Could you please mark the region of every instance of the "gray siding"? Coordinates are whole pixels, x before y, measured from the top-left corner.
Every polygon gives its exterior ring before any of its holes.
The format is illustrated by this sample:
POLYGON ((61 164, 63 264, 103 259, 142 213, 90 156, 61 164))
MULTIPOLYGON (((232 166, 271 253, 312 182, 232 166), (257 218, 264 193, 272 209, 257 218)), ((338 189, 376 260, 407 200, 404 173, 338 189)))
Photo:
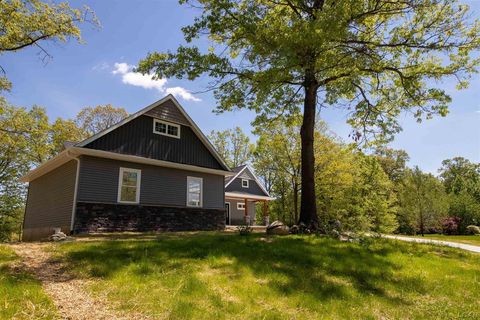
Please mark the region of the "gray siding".
POLYGON ((186 207, 186 194, 187 176, 199 177, 203 178, 203 208, 220 209, 224 209, 224 177, 220 175, 207 174, 176 169, 160 167, 87 156, 81 156, 80 175, 77 198, 79 202, 117 203, 119 172, 120 167, 132 168, 141 170, 140 205, 154 205, 186 207))
POLYGON ((167 161, 204 167, 218 169, 223 169, 221 165, 206 147, 189 126, 181 125, 180 134, 180 139, 153 133, 153 118, 149 116, 143 115, 119 127, 85 146, 87 148, 95 149, 167 161))
MULTIPOLYGON (((244 203, 244 200, 228 199, 228 197, 225 201, 226 203, 230 203, 230 224, 233 225, 239 225, 244 224, 245 220, 244 219, 245 211, 243 210, 238 210, 237 207, 237 203, 244 203)), ((253 202, 248 202, 248 214, 253 225, 255 222, 256 214, 255 207, 255 203, 253 202)))
POLYGON ((70 232, 74 196, 77 165, 76 161, 72 160, 52 171, 30 182, 25 214, 24 227, 24 233, 23 237, 25 241, 43 238, 53 233, 53 228, 61 228, 63 232, 70 232))
POLYGON ((184 125, 189 126, 189 122, 176 106, 174 104, 171 100, 169 100, 157 107, 152 109, 145 113, 147 115, 160 119, 184 125))

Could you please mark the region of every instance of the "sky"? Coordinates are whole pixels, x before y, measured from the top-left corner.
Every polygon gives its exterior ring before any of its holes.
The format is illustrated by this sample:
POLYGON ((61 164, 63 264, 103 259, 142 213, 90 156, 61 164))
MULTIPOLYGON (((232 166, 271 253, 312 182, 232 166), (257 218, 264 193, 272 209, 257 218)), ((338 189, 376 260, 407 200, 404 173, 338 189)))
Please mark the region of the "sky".
MULTIPOLYGON (((56 117, 73 118, 82 107, 109 104, 124 108, 132 114, 170 93, 174 95, 206 135, 212 130, 222 130, 239 126, 251 136, 251 124, 256 114, 246 110, 230 112, 219 115, 211 113, 215 106, 215 101, 211 93, 199 93, 209 83, 207 78, 192 81, 173 79, 162 79, 154 82, 150 77, 133 72, 132 68, 150 52, 174 50, 184 42, 181 27, 188 25, 199 12, 195 9, 179 5, 177 0, 146 1, 132 1, 114 0, 94 1, 69 1, 73 7, 89 6, 96 14, 101 24, 100 29, 88 24, 81 25, 83 44, 72 41, 65 43, 43 43, 52 58, 45 61, 37 48, 32 47, 22 51, 1 56, 0 62, 13 86, 12 91, 6 94, 7 100, 14 105, 29 107, 36 105, 45 107, 49 116, 53 121, 56 117)), ((447 81, 436 85, 449 93, 453 100, 450 106, 450 113, 446 118, 437 117, 419 124, 410 116, 402 116, 400 120, 403 130, 390 145, 394 148, 406 150, 410 157, 410 166, 418 165, 422 170, 436 174, 442 160, 457 156, 461 156, 480 163, 480 75, 474 75, 468 90, 456 91, 453 81, 447 81)), ((351 129, 346 123, 346 116, 340 109, 323 109, 320 114, 331 130, 348 142, 348 135, 351 129)), ((474 16, 480 17, 480 0, 465 1, 471 8, 474 16)))

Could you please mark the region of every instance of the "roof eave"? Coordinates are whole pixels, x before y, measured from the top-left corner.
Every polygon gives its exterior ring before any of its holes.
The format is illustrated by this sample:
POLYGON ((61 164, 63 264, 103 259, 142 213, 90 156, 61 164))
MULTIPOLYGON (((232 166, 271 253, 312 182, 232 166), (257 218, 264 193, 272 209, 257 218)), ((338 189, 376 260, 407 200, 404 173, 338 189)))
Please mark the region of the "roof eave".
POLYGON ((82 155, 85 155, 115 160, 131 162, 144 164, 190 171, 206 173, 227 176, 233 175, 233 172, 229 171, 203 167, 160 160, 135 156, 116 153, 93 149, 78 147, 72 147, 63 151, 53 158, 44 163, 38 167, 30 171, 19 180, 22 182, 29 182, 55 169, 72 159, 82 155))

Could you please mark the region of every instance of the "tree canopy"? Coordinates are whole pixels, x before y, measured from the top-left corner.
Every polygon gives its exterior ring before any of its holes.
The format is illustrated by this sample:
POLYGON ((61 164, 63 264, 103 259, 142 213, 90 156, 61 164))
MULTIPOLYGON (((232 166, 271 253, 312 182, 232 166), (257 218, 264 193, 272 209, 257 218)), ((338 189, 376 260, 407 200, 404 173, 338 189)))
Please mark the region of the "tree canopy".
POLYGON ((235 127, 235 128, 222 131, 217 131, 213 130, 208 137, 224 160, 225 160, 228 166, 233 168, 250 162, 252 158, 252 154, 255 146, 250 142, 250 138, 244 133, 240 127, 235 127))
POLYGON ((399 1, 377 0, 274 0, 180 0, 201 10, 192 24, 182 28, 187 45, 182 45, 174 52, 153 52, 139 62, 138 71, 145 73, 152 73, 157 77, 174 77, 192 80, 207 74, 212 80, 209 86, 218 102, 217 110, 221 112, 245 107, 258 113, 257 121, 262 122, 270 117, 296 113, 303 104, 303 122, 300 132, 302 140, 302 181, 301 220, 307 224, 318 225, 315 201, 314 156, 314 131, 316 106, 341 106, 349 115, 348 121, 353 129, 352 137, 360 143, 372 139, 379 143, 390 141, 401 128, 397 119, 402 112, 409 112, 419 121, 437 115, 446 116, 451 98, 437 84, 449 76, 458 81, 458 88, 466 87, 471 74, 476 72, 480 61, 472 52, 480 47, 480 23, 469 18, 469 8, 455 0, 415 0, 399 1), (194 43, 207 35, 211 45, 207 50, 194 43))
MULTIPOLYGON (((91 9, 85 6, 83 9, 74 9, 66 2, 55 3, 53 2, 44 2, 37 0, 2 0, 0 14, 0 55, 10 52, 18 51, 33 46, 39 49, 43 62, 47 62, 52 57, 42 43, 49 41, 56 41, 65 42, 71 38, 82 41, 79 24, 86 22, 90 22, 97 26, 99 23, 91 9)), ((6 71, 0 66, 3 76, 0 77, 0 91, 10 89, 11 85, 6 76, 6 71)))

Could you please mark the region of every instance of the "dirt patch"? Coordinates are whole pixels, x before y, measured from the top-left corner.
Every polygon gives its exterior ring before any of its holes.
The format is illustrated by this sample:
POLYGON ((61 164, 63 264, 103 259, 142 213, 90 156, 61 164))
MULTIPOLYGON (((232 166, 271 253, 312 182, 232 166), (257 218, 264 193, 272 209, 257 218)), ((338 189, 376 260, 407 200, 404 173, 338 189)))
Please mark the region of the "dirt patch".
POLYGON ((41 281, 44 291, 50 296, 55 304, 62 319, 80 320, 85 319, 148 319, 150 318, 142 314, 132 313, 122 313, 115 310, 110 303, 98 297, 94 297, 85 290, 88 285, 90 280, 76 278, 66 270, 60 261, 54 259, 48 251, 48 247, 54 245, 50 243, 19 243, 19 244, 10 245, 21 258, 21 262, 16 265, 16 268, 20 268, 34 275, 37 279, 41 281))

